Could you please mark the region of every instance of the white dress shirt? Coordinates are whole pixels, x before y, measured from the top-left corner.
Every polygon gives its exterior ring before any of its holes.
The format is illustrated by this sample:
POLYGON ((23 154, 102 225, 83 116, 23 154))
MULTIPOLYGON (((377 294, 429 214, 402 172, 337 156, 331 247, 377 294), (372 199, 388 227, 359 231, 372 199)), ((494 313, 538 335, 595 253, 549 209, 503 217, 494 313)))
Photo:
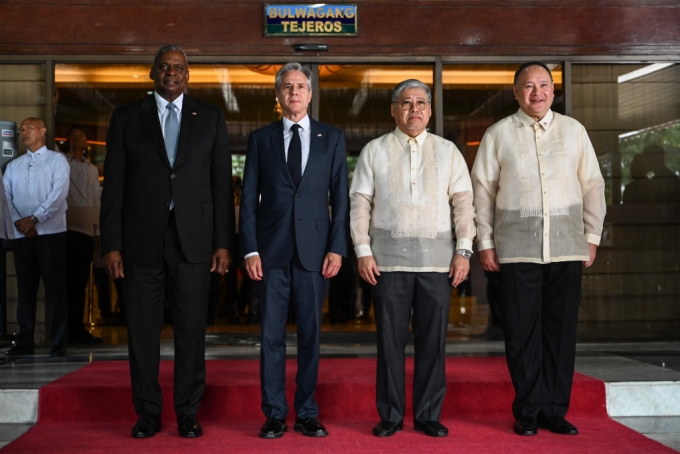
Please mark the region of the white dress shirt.
MULTIPOLYGON (((66 200, 68 193, 70 168, 65 156, 61 153, 49 150, 44 146, 35 152, 29 151, 24 155, 10 162, 7 167, 3 178, 5 190, 13 222, 32 215, 39 219, 36 228, 39 235, 52 234, 66 231, 66 218, 65 214, 67 206, 66 200)), ((20 239, 24 236, 15 229, 15 237, 20 239)))
MULTIPOLYGON (((169 110, 165 107, 170 103, 156 92, 154 92, 154 95, 157 105, 160 123, 163 135, 165 138, 165 125, 166 119, 169 114, 169 110)), ((183 104, 183 92, 178 98, 173 101, 177 115, 178 119, 178 125, 181 129, 182 108, 183 104)))
MULTIPOLYGON (((75 207, 100 207, 101 191, 99 181, 99 172, 96 166, 92 165, 84 156, 82 161, 77 160, 73 155, 67 152, 67 159, 70 169, 70 182, 67 200, 67 205, 70 211, 75 207)), ((99 228, 98 224, 87 223, 79 222, 71 216, 67 216, 67 229, 91 236, 99 235, 99 228)))
MULTIPOLYGON (((301 175, 303 175, 309 158, 311 134, 310 118, 306 115, 297 124, 302 127, 298 131, 301 141, 301 150, 302 164, 301 175)), ((284 138, 284 145, 286 160, 287 163, 289 145, 293 135, 291 128, 296 123, 283 116, 284 138)))
MULTIPOLYGON (((156 92, 154 94, 158 110, 159 118, 163 136, 165 139, 165 128, 166 120, 169 114, 169 111, 166 106, 170 103, 156 92)), ((177 115, 178 121, 178 131, 181 130, 181 124, 183 100, 183 92, 172 102, 175 106, 174 109, 177 115)), ((174 209, 174 198, 170 203, 169 209, 172 210, 174 209)))
POLYGON ((487 130, 481 141, 472 171, 472 177, 477 217, 477 240, 479 250, 495 248, 500 263, 546 263, 562 261, 588 261, 590 256, 588 243, 599 245, 606 209, 603 179, 595 152, 584 127, 572 118, 550 111, 537 123, 520 109, 517 113, 497 122, 487 130))
MULTIPOLYGON (((297 124, 302 127, 298 131, 301 142, 301 152, 302 164, 301 175, 303 175, 309 158, 311 137, 311 125, 309 117, 306 114, 297 124)), ((296 123, 283 116, 283 137, 286 162, 288 158, 288 148, 293 135, 291 128, 296 123)), ((245 254, 244 259, 252 256, 259 255, 258 251, 255 251, 245 254)))
POLYGON ((351 208, 350 223, 352 237, 357 257, 374 255, 379 271, 434 272, 448 272, 454 255, 452 228, 453 220, 457 239, 456 249, 471 249, 475 232, 472 188, 467 166, 463 157, 452 142, 425 131, 415 138, 410 138, 397 127, 395 131, 373 140, 364 147, 357 162, 350 191, 351 208))

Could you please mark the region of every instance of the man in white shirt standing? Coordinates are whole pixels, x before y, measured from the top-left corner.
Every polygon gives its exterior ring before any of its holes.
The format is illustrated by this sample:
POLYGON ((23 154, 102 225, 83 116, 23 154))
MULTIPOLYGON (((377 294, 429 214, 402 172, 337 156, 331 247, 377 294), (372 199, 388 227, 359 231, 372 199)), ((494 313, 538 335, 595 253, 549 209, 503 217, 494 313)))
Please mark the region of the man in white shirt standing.
POLYGON ((68 338, 70 343, 91 344, 101 344, 102 339, 94 336, 84 328, 83 323, 86 290, 90 276, 90 267, 95 247, 99 249, 99 229, 98 222, 101 191, 99 181, 99 171, 84 155, 87 145, 87 139, 83 126, 75 125, 69 129, 67 159, 70 169, 70 182, 67 200, 68 207, 67 220, 66 246, 68 251, 66 264, 67 268, 68 320, 68 338))
POLYGON ((351 206, 351 231, 361 277, 374 286, 372 293, 375 309, 378 341, 377 406, 381 421, 373 430, 375 436, 386 437, 402 430, 405 410, 405 350, 412 313, 415 354, 413 393, 414 428, 430 436, 441 437, 448 435, 448 429, 439 422, 446 387, 445 364, 445 346, 452 285, 458 286, 467 276, 475 231, 472 186, 464 158, 453 143, 426 131, 431 114, 431 91, 427 85, 417 80, 409 79, 398 84, 393 90, 391 112, 397 126, 395 130, 368 143, 361 152, 354 174, 350 192, 351 206), (450 226, 453 217, 457 241, 455 246, 450 226))
POLYGON ((535 435, 539 428, 566 435, 577 435, 579 430, 565 419, 569 405, 574 369, 577 321, 583 268, 592 265, 600 239, 606 208, 603 180, 595 153, 584 127, 575 120, 550 110, 555 94, 550 68, 539 62, 530 62, 521 66, 515 74, 513 92, 520 106, 518 112, 492 125, 481 141, 472 172, 477 218, 477 239, 481 264, 486 271, 500 271, 503 304, 505 308, 505 342, 507 363, 516 394, 512 407, 515 419, 514 432, 520 435, 535 435))
POLYGON ((35 118, 26 118, 18 129, 22 140, 28 150, 26 154, 9 163, 4 174, 4 186, 15 230, 15 239, 12 243, 16 270, 18 291, 17 319, 19 324, 19 333, 13 347, 5 353, 9 357, 34 354, 34 339, 39 279, 43 280, 51 347, 50 356, 65 356, 67 344, 67 317, 65 249, 67 196, 69 185, 69 166, 63 154, 47 149, 45 145, 46 128, 42 120, 35 118))

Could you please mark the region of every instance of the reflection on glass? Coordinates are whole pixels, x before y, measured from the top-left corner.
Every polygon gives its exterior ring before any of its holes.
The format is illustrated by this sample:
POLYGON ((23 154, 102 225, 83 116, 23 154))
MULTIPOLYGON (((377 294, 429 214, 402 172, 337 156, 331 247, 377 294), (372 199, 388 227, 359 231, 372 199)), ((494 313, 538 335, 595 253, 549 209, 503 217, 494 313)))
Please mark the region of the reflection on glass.
MULTIPOLYGON (((153 93, 153 82, 149 77, 150 64, 57 64, 55 71, 55 79, 59 97, 59 103, 56 114, 56 137, 63 148, 66 134, 72 124, 84 125, 90 144, 90 159, 101 169, 105 155, 105 143, 109 121, 114 109, 140 100, 153 93)), ((245 153, 248 135, 253 130, 280 118, 274 92, 274 75, 281 65, 211 65, 191 64, 188 91, 192 96, 220 107, 224 111, 230 136, 230 143, 233 153, 245 153)))
MULTIPOLYGON (((480 141, 487 128, 499 120, 515 113, 519 108, 512 90, 514 75, 521 64, 462 64, 458 65, 443 65, 443 86, 444 137, 454 142, 464 156, 469 166, 473 164, 480 141)), ((555 97, 552 107, 553 111, 563 113, 562 65, 547 63, 552 73, 555 86, 555 97)))
POLYGON ((572 94, 573 116, 585 125, 599 158, 607 184, 608 209, 603 239, 594 266, 588 269, 584 277, 579 332, 582 337, 606 339, 676 339, 680 323, 678 304, 680 293, 678 242, 680 235, 680 118, 680 66, 665 63, 646 65, 601 65, 573 64, 572 69, 572 94))
MULTIPOLYGON (((29 117, 36 117, 45 120, 45 64, 0 64, 0 121, 7 122, 13 122, 20 125, 23 120, 29 117)), ((26 149, 20 139, 18 143, 20 152, 24 153, 26 149)))
POLYGON ((407 79, 418 79, 433 88, 433 67, 428 65, 319 65, 319 120, 337 127, 345 132, 348 153, 358 155, 361 150, 369 141, 395 129, 395 123, 390 113, 391 94, 394 87, 400 82, 407 79))

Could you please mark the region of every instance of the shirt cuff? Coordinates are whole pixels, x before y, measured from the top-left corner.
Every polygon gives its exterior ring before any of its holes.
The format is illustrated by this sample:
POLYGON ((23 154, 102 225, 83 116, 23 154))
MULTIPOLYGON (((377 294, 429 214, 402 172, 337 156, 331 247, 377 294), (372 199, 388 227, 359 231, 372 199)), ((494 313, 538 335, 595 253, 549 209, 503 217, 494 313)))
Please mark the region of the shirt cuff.
POLYGON ((252 252, 247 254, 244 256, 244 260, 245 259, 252 256, 259 256, 259 253, 257 252, 252 252))
POLYGON ((35 216, 38 220, 40 222, 42 222, 48 218, 48 217, 39 211, 37 211, 31 215, 35 216))
POLYGON ((373 255, 372 252, 370 245, 359 245, 354 247, 357 258, 366 256, 370 256, 373 255))
POLYGON ((489 249, 493 249, 495 248, 495 244, 493 240, 483 240, 485 241, 480 241, 477 243, 478 249, 479 251, 489 249))
POLYGON ((463 249, 471 251, 473 250, 472 245, 473 245, 472 240, 463 238, 457 240, 456 246, 456 250, 461 249, 463 249))
POLYGON ((585 236, 588 243, 594 244, 598 246, 599 246, 601 239, 601 237, 593 234, 588 234, 588 232, 585 236))

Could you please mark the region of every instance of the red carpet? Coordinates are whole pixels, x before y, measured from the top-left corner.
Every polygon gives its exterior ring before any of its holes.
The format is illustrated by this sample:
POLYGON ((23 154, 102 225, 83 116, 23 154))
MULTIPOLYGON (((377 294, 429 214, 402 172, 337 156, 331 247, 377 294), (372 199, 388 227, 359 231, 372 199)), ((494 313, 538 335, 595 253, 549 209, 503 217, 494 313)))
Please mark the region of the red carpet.
MULTIPOLYGON (((199 417, 204 427, 204 436, 195 440, 184 440, 177 435, 172 402, 172 362, 162 362, 160 378, 164 393, 163 431, 151 439, 135 440, 129 437, 129 432, 136 419, 131 402, 128 363, 123 361, 95 362, 40 389, 39 420, 35 427, 3 449, 1 453, 63 453, 86 452, 119 453, 185 453, 260 452, 269 451, 298 453, 315 452, 356 452, 565 453, 669 453, 673 451, 609 419, 606 414, 604 382, 577 374, 575 378, 569 419, 579 427, 580 436, 560 436, 544 431, 533 437, 518 437, 511 432, 513 420, 510 409, 513 392, 504 359, 481 357, 447 358, 448 389, 441 421, 449 427, 450 435, 442 439, 434 439, 413 431, 409 407, 404 431, 386 439, 373 438, 371 430, 378 420, 375 404, 375 359, 322 359, 317 395, 321 410, 320 417, 331 434, 328 438, 312 439, 292 431, 293 413, 288 417, 289 433, 279 440, 262 440, 257 436, 264 419, 260 409, 259 368, 256 360, 230 360, 208 361, 208 383, 199 417)), ((292 406, 294 387, 295 361, 288 361, 288 399, 292 406)), ((413 362, 408 360, 407 381, 411 382, 413 362)))

